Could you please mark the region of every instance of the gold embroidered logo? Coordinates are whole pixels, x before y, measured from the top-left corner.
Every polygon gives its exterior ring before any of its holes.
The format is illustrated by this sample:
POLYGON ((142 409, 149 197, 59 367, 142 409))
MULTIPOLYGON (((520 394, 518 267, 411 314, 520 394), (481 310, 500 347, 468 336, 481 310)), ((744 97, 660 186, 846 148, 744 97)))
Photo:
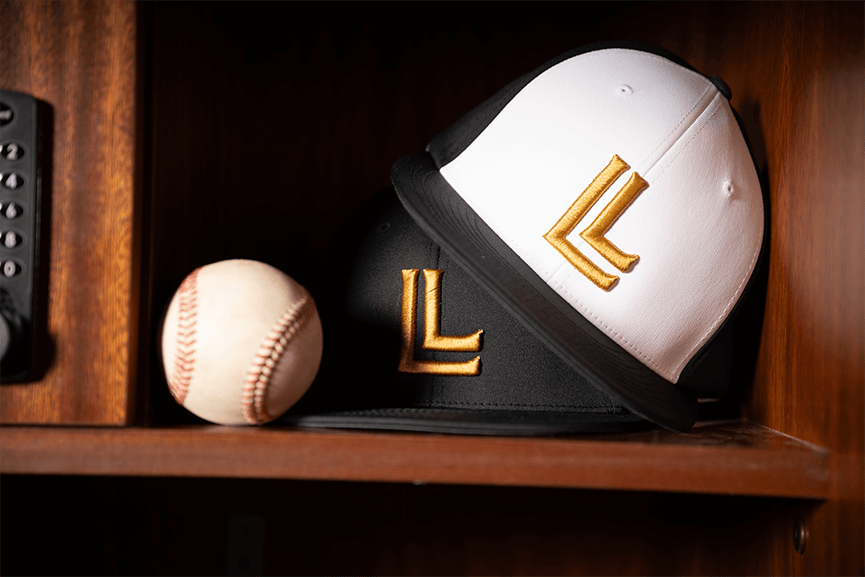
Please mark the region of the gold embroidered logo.
MULTIPOLYGON (((567 238, 596 202, 624 172, 630 168, 619 156, 615 155, 610 163, 592 182, 544 237, 557 250, 578 270, 596 285, 604 290, 610 290, 619 277, 606 273, 576 248, 567 238)), ((624 253, 604 236, 613 224, 630 205, 639 193, 648 187, 648 183, 635 172, 623 187, 584 231, 580 233, 581 237, 608 261, 620 271, 625 272, 639 259, 638 255, 624 253)))
MULTIPOLYGON (((472 376, 480 374, 480 355, 469 361, 458 362, 414 360, 417 325, 418 269, 408 269, 402 271, 403 288, 402 307, 401 349, 399 371, 409 373, 421 373, 445 375, 461 375, 472 376)), ((424 337, 422 348, 426 350, 464 352, 480 352, 482 329, 468 335, 452 336, 440 334, 441 304, 441 278, 443 271, 439 270, 424 269, 425 294, 424 337)))

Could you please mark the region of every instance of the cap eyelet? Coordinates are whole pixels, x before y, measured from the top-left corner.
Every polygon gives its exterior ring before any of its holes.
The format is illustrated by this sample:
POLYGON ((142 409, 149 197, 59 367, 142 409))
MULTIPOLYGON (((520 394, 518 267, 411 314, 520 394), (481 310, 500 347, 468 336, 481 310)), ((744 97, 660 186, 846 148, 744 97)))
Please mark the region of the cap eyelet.
POLYGON ((633 88, 627 84, 623 84, 616 89, 616 93, 620 96, 624 97, 629 96, 633 93, 633 88))

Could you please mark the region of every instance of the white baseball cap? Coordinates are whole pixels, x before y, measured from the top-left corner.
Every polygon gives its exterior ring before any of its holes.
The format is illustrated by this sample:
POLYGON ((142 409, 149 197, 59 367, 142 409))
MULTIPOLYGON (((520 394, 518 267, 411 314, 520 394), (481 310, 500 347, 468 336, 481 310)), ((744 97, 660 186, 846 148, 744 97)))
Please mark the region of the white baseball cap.
POLYGON ((679 58, 655 47, 632 43, 591 45, 566 53, 510 84, 431 141, 426 151, 402 158, 393 166, 392 179, 402 203, 419 225, 552 350, 594 385, 645 419, 679 431, 695 423, 697 398, 714 388, 712 373, 730 359, 720 336, 751 283, 764 245, 764 201, 761 185, 746 139, 729 101, 731 92, 721 80, 701 74, 679 58))

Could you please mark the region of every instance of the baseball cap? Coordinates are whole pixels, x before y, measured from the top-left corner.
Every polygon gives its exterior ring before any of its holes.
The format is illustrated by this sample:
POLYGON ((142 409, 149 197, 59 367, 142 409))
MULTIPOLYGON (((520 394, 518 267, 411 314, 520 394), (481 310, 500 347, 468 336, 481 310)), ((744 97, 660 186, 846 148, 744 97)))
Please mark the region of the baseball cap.
POLYGON ((752 285, 764 245, 764 196, 747 140, 730 103, 731 91, 719 78, 704 76, 677 56, 653 46, 630 42, 595 44, 565 53, 511 83, 429 142, 427 149, 396 161, 391 176, 401 203, 420 228, 549 350, 585 382, 610 398, 613 404, 654 423, 677 431, 695 423, 698 398, 726 388, 717 384, 729 376, 729 323, 752 285))
POLYGON ((616 402, 607 394, 591 384, 536 337, 416 224, 390 187, 372 196, 353 212, 338 232, 327 262, 329 271, 316 293, 327 343, 320 372, 312 388, 279 422, 296 426, 515 436, 642 430, 653 425, 616 402))
POLYGON ((698 400, 723 398, 731 388, 734 317, 752 288, 765 244, 763 194, 744 134, 729 103, 730 90, 720 79, 704 77, 676 56, 650 45, 622 43, 587 46, 564 54, 510 84, 432 140, 425 151, 400 159, 392 169, 394 187, 374 196, 351 215, 336 240, 318 300, 328 341, 319 379, 281 423, 299 426, 504 435, 541 435, 632 430, 657 425, 681 431, 695 423, 698 400))

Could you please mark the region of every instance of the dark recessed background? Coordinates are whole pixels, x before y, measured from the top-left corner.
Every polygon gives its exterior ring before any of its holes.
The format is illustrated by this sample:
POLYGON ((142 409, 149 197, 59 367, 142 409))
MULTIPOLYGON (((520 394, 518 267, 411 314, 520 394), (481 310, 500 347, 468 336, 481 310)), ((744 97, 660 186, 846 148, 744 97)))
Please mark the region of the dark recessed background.
MULTIPOLYGON (((151 371, 147 420, 157 423, 199 422, 170 398, 156 352, 158 320, 183 278, 196 267, 228 258, 249 258, 273 264, 302 283, 316 296, 324 293, 321 283, 341 264, 328 258, 327 248, 337 228, 361 201, 390 184, 390 168, 398 158, 424 149, 429 139, 514 79, 571 48, 602 40, 636 39, 651 42, 679 54, 707 74, 722 74, 724 54, 719 45, 735 40, 736 11, 727 5, 679 3, 300 3, 144 3, 145 136, 151 261, 144 264, 152 283, 151 306, 142 322, 150 334, 151 371), (698 32, 716 30, 710 38, 698 32)), ((738 103, 758 145, 761 141, 755 110, 747 100, 738 103)))

